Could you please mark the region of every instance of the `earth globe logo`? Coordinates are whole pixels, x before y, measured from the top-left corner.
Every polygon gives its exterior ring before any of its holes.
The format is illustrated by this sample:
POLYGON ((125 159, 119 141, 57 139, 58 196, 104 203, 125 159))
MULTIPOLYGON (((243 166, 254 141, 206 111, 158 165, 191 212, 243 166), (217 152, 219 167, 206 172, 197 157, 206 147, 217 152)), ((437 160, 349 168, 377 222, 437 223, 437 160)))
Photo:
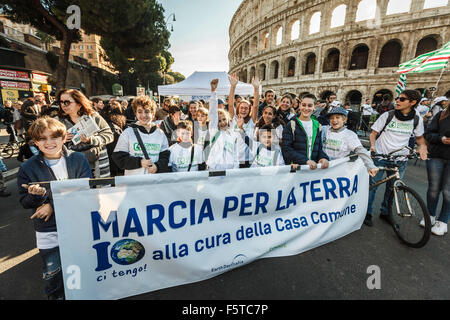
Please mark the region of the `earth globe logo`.
POLYGON ((134 263, 140 260, 144 257, 145 253, 145 249, 141 243, 135 240, 131 239, 122 239, 114 244, 111 250, 111 256, 112 260, 118 264, 123 265, 129 265, 134 263))

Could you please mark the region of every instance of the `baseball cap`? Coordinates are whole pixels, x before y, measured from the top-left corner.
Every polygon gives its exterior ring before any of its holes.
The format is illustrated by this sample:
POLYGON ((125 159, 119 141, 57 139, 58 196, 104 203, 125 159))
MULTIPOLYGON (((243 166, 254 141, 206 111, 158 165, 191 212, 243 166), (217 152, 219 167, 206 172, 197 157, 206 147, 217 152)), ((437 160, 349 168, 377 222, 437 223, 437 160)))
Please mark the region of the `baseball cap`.
POLYGON ((334 114, 339 114, 343 115, 347 117, 348 113, 346 109, 342 107, 338 106, 339 107, 335 107, 328 112, 326 116, 329 117, 334 114))
POLYGON ((218 99, 218 104, 224 104, 224 101, 222 99, 218 99))
POLYGON ((435 98, 433 102, 434 104, 444 101, 448 101, 447 97, 445 96, 442 96, 435 98))

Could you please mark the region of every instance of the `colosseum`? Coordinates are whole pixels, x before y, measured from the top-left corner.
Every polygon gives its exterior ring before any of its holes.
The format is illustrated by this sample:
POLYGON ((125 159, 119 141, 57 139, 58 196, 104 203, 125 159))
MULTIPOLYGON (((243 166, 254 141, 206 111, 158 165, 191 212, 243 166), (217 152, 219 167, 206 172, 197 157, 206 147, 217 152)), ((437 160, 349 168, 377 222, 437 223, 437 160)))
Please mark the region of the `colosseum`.
MULTIPOLYGON (((229 60, 230 72, 237 72, 241 81, 248 82, 256 73, 262 81, 263 90, 272 89, 278 94, 289 92, 297 94, 312 93, 323 100, 330 92, 335 92, 339 101, 349 101, 355 106, 360 104, 362 100, 368 98, 375 102, 387 93, 394 97, 399 76, 396 72, 400 63, 410 60, 424 53, 438 49, 449 41, 450 5, 449 0, 247 0, 243 0, 231 21, 229 29, 230 43, 229 60)), ((447 64, 447 69, 423 73, 412 73, 407 75, 407 89, 416 89, 423 91, 424 87, 428 96, 450 95, 450 68, 447 64)))

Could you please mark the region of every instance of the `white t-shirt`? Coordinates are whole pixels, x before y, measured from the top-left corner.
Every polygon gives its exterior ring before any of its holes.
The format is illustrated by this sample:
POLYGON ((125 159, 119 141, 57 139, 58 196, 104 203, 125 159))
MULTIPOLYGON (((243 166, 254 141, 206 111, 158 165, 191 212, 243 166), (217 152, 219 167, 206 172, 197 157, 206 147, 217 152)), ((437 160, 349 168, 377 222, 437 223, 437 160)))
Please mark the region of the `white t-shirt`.
POLYGON ((338 132, 334 132, 331 128, 332 127, 328 125, 322 127, 322 133, 323 151, 329 156, 330 160, 334 160, 343 158, 347 156, 358 147, 363 147, 356 133, 346 128, 338 132))
POLYGON ((252 151, 252 157, 253 161, 252 162, 251 167, 261 167, 276 166, 280 166, 284 165, 284 160, 280 148, 276 148, 269 150, 263 145, 259 142, 254 141, 252 145, 253 146, 252 151))
MULTIPOLYGON (((156 130, 149 134, 139 131, 140 135, 149 157, 153 163, 158 162, 160 153, 169 149, 168 141, 162 129, 156 128, 156 130)), ((113 152, 126 152, 135 157, 142 157, 144 160, 144 155, 139 145, 139 143, 134 132, 133 128, 129 127, 123 131, 119 138, 116 146, 113 152)), ((147 169, 141 167, 141 168, 130 170, 125 170, 124 174, 128 175, 147 174, 147 169)))
MULTIPOLYGON (((238 146, 239 154, 239 161, 242 162, 249 161, 250 159, 250 151, 249 147, 245 143, 244 139, 240 133, 240 130, 237 125, 237 118, 238 117, 234 116, 231 126, 231 127, 234 131, 239 137, 238 141, 239 147, 238 146)), ((255 125, 252 118, 248 122, 243 124, 243 128, 245 133, 250 139, 254 136, 255 126, 255 125)))
POLYGON ((205 141, 207 137, 208 131, 208 129, 202 130, 201 131, 200 127, 198 131, 196 131, 197 136, 193 138, 195 138, 196 139, 195 144, 197 144, 201 146, 204 146, 205 141))
POLYGON ((416 108, 416 112, 422 117, 424 117, 428 112, 429 111, 429 107, 425 105, 418 105, 416 108))
POLYGON ((215 136, 217 137, 215 142, 211 141, 210 146, 212 146, 210 150, 208 158, 206 162, 208 166, 209 170, 224 170, 236 168, 239 168, 239 140, 243 140, 232 130, 228 129, 229 130, 222 130, 216 131, 220 133, 210 137, 212 140, 215 136))
POLYGON ((312 120, 307 121, 301 120, 300 120, 307 135, 308 143, 309 146, 308 151, 308 159, 310 159, 311 158, 313 141, 312 142, 313 134, 313 124, 312 120))
MULTIPOLYGON (((52 232, 36 232, 36 245, 38 249, 51 249, 59 246, 58 239, 58 235, 56 231, 52 232)), ((49 166, 55 175, 55 176, 58 181, 63 180, 68 180, 68 174, 66 160, 64 156, 60 157, 62 158, 56 159, 50 159, 44 158, 45 163, 49 166)))
POLYGON ((371 105, 367 104, 363 104, 362 107, 362 115, 367 116, 367 115, 371 115, 373 112, 373 107, 372 109, 371 105))
MULTIPOLYGON (((403 147, 408 146, 409 140, 412 134, 417 137, 423 136, 424 132, 423 119, 419 116, 419 122, 415 130, 414 127, 414 119, 403 121, 399 120, 394 116, 383 132, 376 141, 376 152, 379 154, 387 154, 403 147)), ((372 130, 379 132, 383 129, 389 115, 389 112, 384 112, 372 126, 372 130)), ((399 155, 406 155, 410 153, 406 148, 394 154, 399 155)))
POLYGON ((58 181, 63 180, 67 180, 68 176, 66 160, 64 156, 60 157, 62 158, 56 159, 50 159, 44 158, 45 162, 52 170, 56 177, 58 181))
POLYGON ((191 167, 190 171, 198 171, 198 165, 204 163, 203 148, 199 145, 192 145, 188 147, 183 147, 179 142, 169 147, 170 153, 169 166, 171 166, 174 172, 181 172, 188 171, 189 165, 191 162, 191 155, 192 149, 194 146, 194 153, 191 167))

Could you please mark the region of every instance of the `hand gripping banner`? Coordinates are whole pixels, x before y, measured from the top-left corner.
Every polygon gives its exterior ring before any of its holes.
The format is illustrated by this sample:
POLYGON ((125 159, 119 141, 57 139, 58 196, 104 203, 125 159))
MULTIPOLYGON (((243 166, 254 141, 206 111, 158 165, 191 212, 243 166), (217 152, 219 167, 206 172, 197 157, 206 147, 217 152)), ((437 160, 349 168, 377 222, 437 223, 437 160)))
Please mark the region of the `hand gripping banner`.
POLYGON ((114 187, 91 189, 87 179, 51 182, 55 209, 65 289, 66 299, 117 299, 161 289, 208 279, 261 258, 285 256, 298 254, 338 239, 361 228, 367 208, 369 184, 368 174, 361 160, 351 162, 346 158, 330 162, 330 169, 290 171, 290 166, 228 170, 223 176, 213 175, 207 172, 186 172, 136 176, 116 177, 114 187))

